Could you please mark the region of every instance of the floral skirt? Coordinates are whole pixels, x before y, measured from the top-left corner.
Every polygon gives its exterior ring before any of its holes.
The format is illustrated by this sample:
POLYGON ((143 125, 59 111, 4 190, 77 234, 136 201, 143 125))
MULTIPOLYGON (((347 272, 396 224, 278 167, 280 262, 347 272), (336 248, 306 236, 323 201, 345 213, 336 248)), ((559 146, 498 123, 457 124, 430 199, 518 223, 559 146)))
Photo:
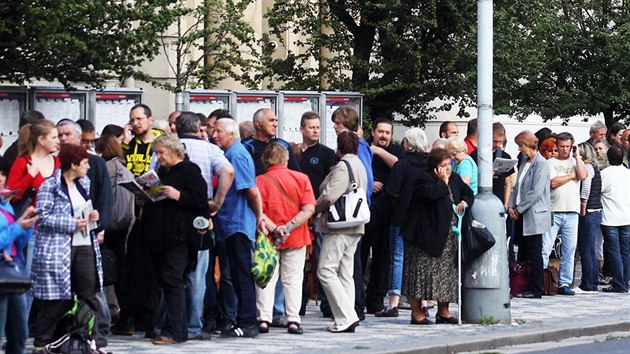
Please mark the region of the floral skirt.
POLYGON ((441 302, 458 303, 458 279, 457 258, 458 254, 457 235, 451 232, 446 242, 444 251, 440 257, 433 257, 423 250, 405 241, 402 294, 410 298, 414 298, 426 300, 434 300, 441 302))

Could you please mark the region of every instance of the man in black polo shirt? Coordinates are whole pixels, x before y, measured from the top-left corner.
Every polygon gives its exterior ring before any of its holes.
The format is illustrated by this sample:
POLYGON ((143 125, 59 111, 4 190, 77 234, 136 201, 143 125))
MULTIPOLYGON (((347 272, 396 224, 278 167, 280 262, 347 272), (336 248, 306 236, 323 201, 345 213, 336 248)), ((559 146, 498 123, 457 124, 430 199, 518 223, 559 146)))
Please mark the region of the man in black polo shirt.
MULTIPOLYGON (((319 143, 321 126, 320 118, 318 114, 314 112, 305 112, 302 116, 300 130, 303 138, 303 142, 299 146, 302 152, 299 159, 300 168, 310 179, 316 199, 320 194, 319 187, 326 176, 337 162, 336 154, 331 148, 319 143)), ((321 301, 320 308, 325 317, 332 317, 332 313, 325 294, 319 285, 318 291, 321 301)), ((318 261, 319 253, 323 240, 323 234, 316 231, 316 239, 313 247, 314 251, 313 258, 318 261)), ((314 224, 318 220, 314 218, 314 224)), ((303 299, 304 304, 307 299, 303 299)))
POLYGON ((367 312, 373 314, 383 309, 383 300, 389 287, 388 278, 390 263, 389 230, 390 226, 389 213, 385 208, 384 197, 384 184, 388 179, 392 167, 404 153, 403 147, 392 143, 393 131, 393 122, 385 118, 378 118, 373 125, 371 148, 374 157, 372 164, 374 179, 371 210, 371 218, 370 223, 366 225, 365 233, 361 241, 361 252, 363 269, 365 270, 371 248, 372 260, 368 284, 365 294, 365 304, 367 312))
POLYGON ((300 168, 297 159, 290 146, 286 141, 275 137, 277 130, 278 120, 274 112, 268 108, 262 108, 254 112, 253 119, 255 134, 247 139, 243 139, 241 142, 252 156, 255 166, 256 176, 266 173, 266 169, 262 162, 261 158, 264 151, 269 144, 273 142, 278 142, 284 145, 289 152, 288 168, 300 172, 300 168))

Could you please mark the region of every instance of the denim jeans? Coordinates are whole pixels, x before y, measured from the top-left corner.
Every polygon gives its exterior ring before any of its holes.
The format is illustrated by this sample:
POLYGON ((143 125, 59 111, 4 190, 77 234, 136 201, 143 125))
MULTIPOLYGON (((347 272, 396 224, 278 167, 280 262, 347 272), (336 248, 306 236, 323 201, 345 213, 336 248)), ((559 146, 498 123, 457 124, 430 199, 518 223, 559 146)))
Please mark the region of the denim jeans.
POLYGON ((26 307, 27 303, 25 294, 11 294, 9 295, 0 295, 0 343, 2 343, 2 337, 6 332, 6 353, 10 353, 25 354, 26 341, 28 336, 28 312, 26 312, 26 307))
POLYGON ((578 242, 577 246, 581 261, 582 273, 580 288, 587 291, 597 291, 599 270, 598 265, 598 261, 595 250, 595 239, 602 220, 602 211, 595 211, 593 212, 587 212, 585 216, 579 218, 578 237, 578 242))
POLYGON ((611 275, 613 279, 611 284, 614 288, 628 290, 628 282, 630 279, 630 225, 618 226, 611 226, 601 225, 602 232, 604 237, 604 257, 610 266, 611 275))
MULTIPOLYGON (((317 290, 320 298, 320 310, 324 313, 329 313, 331 312, 329 304, 325 293, 323 289, 320 281, 318 281, 318 286, 317 290)), ((316 236, 313 249, 313 255, 319 264, 321 247, 322 247, 324 235, 320 232, 315 232, 316 236)), ((313 223, 313 227, 316 229, 319 222, 319 218, 314 218, 313 223)), ((317 277, 317 273, 315 269, 314 274, 317 277)))
POLYGON ((229 259, 226 248, 225 241, 221 241, 217 240, 214 248, 209 251, 209 266, 206 275, 206 290, 204 302, 205 311, 204 314, 204 326, 222 325, 217 321, 221 315, 224 320, 230 323, 236 323, 237 315, 237 300, 230 271, 229 259), (220 270, 220 280, 219 289, 217 289, 214 278, 215 270, 215 257, 218 258, 220 270))
POLYGON ((186 274, 186 298, 188 329, 188 337, 192 338, 200 334, 203 326, 201 319, 203 303, 206 290, 206 272, 208 271, 209 257, 209 251, 207 250, 197 252, 197 265, 195 271, 186 274))
POLYGON ((543 265, 545 268, 548 264, 549 258, 557 234, 562 239, 562 249, 561 247, 562 258, 560 266, 560 272, 559 287, 570 286, 573 281, 574 259, 578 235, 578 220, 579 214, 575 212, 553 212, 554 223, 550 233, 543 234, 543 265))
POLYGON ((258 324, 256 317, 255 284, 251 272, 254 243, 245 234, 237 233, 228 237, 225 241, 229 262, 232 279, 232 283, 238 299, 238 307, 237 324, 241 327, 247 328, 255 326, 258 324))
POLYGON ((278 281, 276 284, 273 311, 273 319, 277 319, 285 317, 285 299, 283 286, 281 281, 278 281))
POLYGON ((404 241, 402 236, 400 233, 400 226, 391 225, 390 228, 391 261, 391 277, 390 288, 388 294, 391 295, 401 295, 402 278, 403 270, 404 246, 404 241))

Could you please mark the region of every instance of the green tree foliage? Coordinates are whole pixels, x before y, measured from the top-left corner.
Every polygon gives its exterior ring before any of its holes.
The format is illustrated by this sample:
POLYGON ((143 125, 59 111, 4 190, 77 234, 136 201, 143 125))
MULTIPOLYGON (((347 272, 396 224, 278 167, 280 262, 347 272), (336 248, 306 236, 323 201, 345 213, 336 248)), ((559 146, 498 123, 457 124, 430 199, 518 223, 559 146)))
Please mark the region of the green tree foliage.
POLYGON ((630 30, 630 2, 626 0, 549 0, 524 1, 496 1, 495 41, 496 45, 495 76, 495 108, 497 112, 511 114, 523 120, 530 113, 540 114, 544 119, 567 118, 576 115, 595 115, 603 112, 607 126, 618 120, 629 122, 630 118, 630 30))
POLYGON ((52 81, 57 80, 68 88, 74 83, 84 83, 88 85, 101 86, 106 79, 121 79, 132 75, 136 68, 143 60, 150 59, 158 53, 159 45, 156 34, 162 32, 169 24, 169 16, 162 16, 173 0, 145 0, 123 1, 87 0, 5 0, 0 3, 0 80, 21 84, 37 79, 52 81))
POLYGON ((279 85, 287 89, 329 89, 358 91, 365 94, 365 114, 372 117, 389 116, 395 111, 407 117, 407 124, 414 125, 431 118, 435 111, 452 108, 451 103, 435 108, 428 104, 436 98, 459 102, 460 114, 465 115, 464 108, 471 103, 474 91, 476 12, 476 3, 454 0, 396 0, 388 1, 366 0, 322 0, 316 1, 278 0, 267 14, 271 37, 263 39, 268 41, 280 38, 289 30, 297 39, 294 44, 300 49, 278 56, 269 50, 261 62, 266 69, 258 78, 268 78, 270 87, 279 85), (308 64, 319 63, 316 67, 308 64))
POLYGON ((223 79, 231 77, 250 86, 254 86, 249 74, 256 62, 254 53, 257 49, 253 28, 241 17, 252 0, 204 0, 196 7, 189 7, 189 1, 178 0, 168 9, 167 22, 174 24, 160 33, 158 37, 170 68, 175 76, 175 83, 155 79, 143 72, 136 72, 136 77, 173 92, 180 92, 187 88, 203 87, 208 88, 215 87, 223 79))

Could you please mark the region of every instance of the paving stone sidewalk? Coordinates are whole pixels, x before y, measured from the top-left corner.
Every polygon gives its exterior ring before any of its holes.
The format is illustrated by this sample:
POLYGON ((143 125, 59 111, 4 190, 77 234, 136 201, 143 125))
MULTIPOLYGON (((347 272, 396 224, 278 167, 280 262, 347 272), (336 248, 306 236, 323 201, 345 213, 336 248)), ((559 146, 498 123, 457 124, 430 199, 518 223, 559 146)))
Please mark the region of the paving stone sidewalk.
MULTIPOLYGON (((480 351, 508 345, 529 343, 619 331, 630 330, 630 294, 610 294, 600 292, 596 294, 580 294, 573 296, 556 296, 539 299, 512 299, 511 304, 512 325, 496 325, 484 326, 479 324, 419 326, 410 325, 410 310, 401 310, 399 318, 377 318, 369 314, 354 333, 333 334, 326 331, 326 327, 332 324, 331 320, 322 317, 317 306, 311 301, 302 320, 303 335, 288 334, 283 328, 271 328, 270 334, 261 334, 256 339, 226 338, 214 334, 210 341, 191 340, 178 345, 160 346, 154 345, 140 333, 132 337, 110 336, 107 351, 114 353, 155 353, 160 354, 181 353, 190 354, 214 352, 219 353, 258 353, 262 352, 303 353, 412 353, 446 353, 462 351, 480 351)), ((431 309, 430 313, 433 321, 436 309, 431 309)), ((456 306, 452 305, 451 311, 456 315, 456 306)))

